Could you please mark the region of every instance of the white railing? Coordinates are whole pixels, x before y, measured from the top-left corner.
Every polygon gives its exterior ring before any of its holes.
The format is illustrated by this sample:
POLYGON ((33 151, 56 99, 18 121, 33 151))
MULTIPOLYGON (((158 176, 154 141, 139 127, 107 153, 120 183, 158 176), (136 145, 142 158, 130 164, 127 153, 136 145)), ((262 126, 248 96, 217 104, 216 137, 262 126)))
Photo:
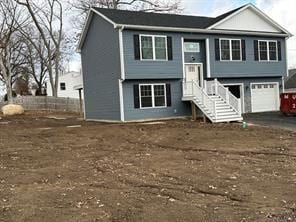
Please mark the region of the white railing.
POLYGON ((219 96, 228 104, 241 116, 241 100, 237 98, 230 92, 228 88, 224 87, 216 78, 215 80, 209 81, 206 82, 206 90, 207 94, 212 95, 217 95, 219 96))
MULTIPOLYGON (((215 119, 217 118, 216 107, 216 102, 209 97, 209 96, 204 89, 199 86, 198 83, 193 81, 187 82, 184 81, 183 84, 183 96, 186 97, 193 97, 203 104, 209 111, 215 119)), ((212 118, 208 116, 211 120, 212 118)), ((207 115, 206 112, 205 114, 207 115)))

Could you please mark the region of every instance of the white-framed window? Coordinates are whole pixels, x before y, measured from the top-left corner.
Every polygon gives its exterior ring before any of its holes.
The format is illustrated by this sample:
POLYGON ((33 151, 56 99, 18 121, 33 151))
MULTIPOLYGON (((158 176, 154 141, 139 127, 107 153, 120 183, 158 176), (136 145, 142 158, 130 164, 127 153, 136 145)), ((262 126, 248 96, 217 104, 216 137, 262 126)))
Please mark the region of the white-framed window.
POLYGON ((160 108, 165 107, 167 106, 166 95, 166 84, 160 83, 162 84, 140 84, 139 86, 140 106, 141 109, 148 108, 160 108))
POLYGON ((198 42, 184 42, 184 52, 193 52, 197 53, 200 52, 200 43, 198 42))
POLYGON ((259 40, 258 43, 258 47, 259 61, 278 61, 278 56, 277 41, 273 40, 259 40))
POLYGON ((223 61, 242 61, 242 52, 241 39, 220 39, 220 60, 223 61))
POLYGON ((167 36, 151 35, 140 35, 140 44, 141 60, 167 60, 167 36))

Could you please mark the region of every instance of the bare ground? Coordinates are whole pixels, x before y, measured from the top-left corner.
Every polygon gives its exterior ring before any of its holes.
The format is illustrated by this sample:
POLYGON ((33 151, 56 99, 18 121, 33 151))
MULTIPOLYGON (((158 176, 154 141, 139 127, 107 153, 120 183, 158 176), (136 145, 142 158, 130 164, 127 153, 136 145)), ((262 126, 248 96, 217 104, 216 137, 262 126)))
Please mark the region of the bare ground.
POLYGON ((10 118, 1 117, 0 124, 0 221, 58 222, 77 221, 112 221, 116 222, 133 221, 161 222, 188 221, 296 221, 296 133, 294 132, 252 126, 243 130, 239 124, 206 124, 184 120, 162 122, 165 124, 107 124, 81 121, 74 115, 67 115, 68 119, 48 118, 52 116, 63 117, 62 113, 27 113, 26 115, 10 118))

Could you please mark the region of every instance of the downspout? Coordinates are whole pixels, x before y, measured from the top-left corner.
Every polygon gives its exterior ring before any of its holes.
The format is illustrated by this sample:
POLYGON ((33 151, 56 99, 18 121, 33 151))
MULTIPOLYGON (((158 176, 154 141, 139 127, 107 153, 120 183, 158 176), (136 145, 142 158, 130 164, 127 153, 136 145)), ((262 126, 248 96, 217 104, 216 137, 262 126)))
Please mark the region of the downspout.
POLYGON ((124 110, 124 106, 123 89, 123 83, 125 79, 125 71, 124 58, 123 41, 123 35, 122 35, 124 28, 124 26, 116 26, 114 27, 119 29, 119 42, 120 60, 120 68, 121 72, 119 80, 119 91, 120 109, 120 119, 123 123, 125 121, 124 110))

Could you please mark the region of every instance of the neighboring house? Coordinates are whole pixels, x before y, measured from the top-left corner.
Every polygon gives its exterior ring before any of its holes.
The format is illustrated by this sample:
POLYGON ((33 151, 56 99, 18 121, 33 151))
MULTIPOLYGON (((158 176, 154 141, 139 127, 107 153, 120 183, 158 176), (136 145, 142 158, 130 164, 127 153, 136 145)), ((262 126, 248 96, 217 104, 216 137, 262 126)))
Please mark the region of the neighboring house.
MULTIPOLYGON (((58 97, 64 97, 75 98, 79 98, 79 90, 83 88, 82 76, 81 72, 76 72, 72 71, 70 72, 64 73, 59 76, 58 89, 58 97)), ((52 91, 49 79, 47 82, 47 94, 48 96, 52 96, 52 91)))
POLYGON ((83 75, 85 103, 85 119, 92 120, 127 121, 178 117, 189 116, 194 105, 200 109, 212 122, 237 121, 242 119, 241 112, 253 112, 274 111, 279 109, 279 93, 283 91, 283 77, 287 75, 286 38, 292 36, 289 32, 251 4, 248 4, 219 16, 215 18, 139 12, 96 8, 90 10, 78 48, 81 54, 83 75))
POLYGON ((289 74, 285 79, 285 91, 291 91, 296 92, 296 69, 291 69, 290 71, 289 69, 289 74))

